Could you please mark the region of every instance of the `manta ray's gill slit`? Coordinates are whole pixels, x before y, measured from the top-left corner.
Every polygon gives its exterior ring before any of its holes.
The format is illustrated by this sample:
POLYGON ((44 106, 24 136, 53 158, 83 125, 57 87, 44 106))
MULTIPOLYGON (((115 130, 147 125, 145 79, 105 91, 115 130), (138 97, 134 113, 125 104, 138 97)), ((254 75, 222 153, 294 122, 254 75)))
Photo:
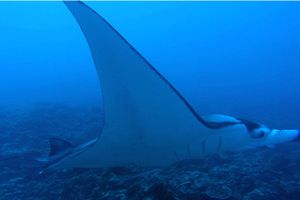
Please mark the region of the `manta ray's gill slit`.
POLYGON ((221 150, 222 145, 223 141, 223 140, 222 136, 219 136, 219 142, 217 148, 217 152, 218 154, 221 150))

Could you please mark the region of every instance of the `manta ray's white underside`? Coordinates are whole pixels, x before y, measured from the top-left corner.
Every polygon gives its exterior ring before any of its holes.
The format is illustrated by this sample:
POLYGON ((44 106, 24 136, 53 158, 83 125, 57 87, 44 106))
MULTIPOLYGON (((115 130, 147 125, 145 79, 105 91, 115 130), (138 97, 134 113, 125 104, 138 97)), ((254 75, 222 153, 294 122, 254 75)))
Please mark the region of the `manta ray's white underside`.
POLYGON ((239 123, 221 128, 210 128, 205 125, 202 117, 198 115, 183 97, 110 25, 98 14, 82 2, 64 2, 77 21, 87 41, 100 79, 103 95, 105 119, 103 131, 96 143, 84 152, 77 156, 64 159, 61 163, 61 167, 102 167, 121 166, 129 164, 135 164, 145 166, 158 166, 170 164, 179 160, 200 158, 206 155, 229 150, 238 150, 247 146, 253 142, 249 135, 245 126, 239 123))

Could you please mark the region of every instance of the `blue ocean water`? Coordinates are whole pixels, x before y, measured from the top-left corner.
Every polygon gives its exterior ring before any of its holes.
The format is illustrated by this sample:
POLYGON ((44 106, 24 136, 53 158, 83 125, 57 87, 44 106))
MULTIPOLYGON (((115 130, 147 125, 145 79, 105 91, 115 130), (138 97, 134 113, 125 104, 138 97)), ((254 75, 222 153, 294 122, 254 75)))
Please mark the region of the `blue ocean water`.
MULTIPOLYGON (((0 199, 173 199, 264 199, 299 199, 299 148, 297 143, 290 143, 271 149, 258 149, 223 157, 210 157, 202 160, 177 164, 166 169, 141 169, 136 167, 120 169, 78 170, 60 171, 38 176, 35 171, 38 164, 27 158, 47 153, 48 149, 47 143, 48 137, 61 137, 76 143, 92 138, 98 134, 102 127, 101 90, 89 49, 82 33, 73 17, 61 2, 0 2, 0 9, 0 85, 1 97, 0 102, 1 172, 0 199)), ((99 13, 114 27, 163 75, 181 92, 200 114, 217 113, 240 117, 264 123, 272 127, 299 129, 300 95, 300 4, 296 2, 87 2, 87 4, 99 13)))

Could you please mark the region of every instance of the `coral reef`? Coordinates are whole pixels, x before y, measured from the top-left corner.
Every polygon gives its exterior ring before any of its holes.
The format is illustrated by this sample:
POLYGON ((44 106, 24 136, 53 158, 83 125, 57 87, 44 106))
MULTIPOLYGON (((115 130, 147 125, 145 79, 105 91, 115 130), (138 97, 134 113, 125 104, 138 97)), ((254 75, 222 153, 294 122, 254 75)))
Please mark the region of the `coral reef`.
POLYGON ((52 171, 42 174, 38 174, 39 169, 43 166, 34 159, 48 151, 47 141, 48 137, 61 137, 78 143, 93 137, 98 134, 102 125, 101 115, 102 111, 98 108, 79 108, 62 105, 53 105, 43 104, 35 107, 31 110, 15 111, 0 110, 0 142, 0 200, 28 199, 32 200, 37 199, 59 199, 64 200, 75 199, 119 200, 123 199, 138 200, 160 199, 165 200, 216 200, 220 199, 235 200, 261 200, 281 199, 296 200, 300 199, 300 167, 299 144, 295 142, 277 146, 273 149, 264 148, 238 153, 230 153, 213 156, 197 160, 185 160, 163 168, 143 168, 136 166, 128 166, 105 169, 79 169, 52 171))

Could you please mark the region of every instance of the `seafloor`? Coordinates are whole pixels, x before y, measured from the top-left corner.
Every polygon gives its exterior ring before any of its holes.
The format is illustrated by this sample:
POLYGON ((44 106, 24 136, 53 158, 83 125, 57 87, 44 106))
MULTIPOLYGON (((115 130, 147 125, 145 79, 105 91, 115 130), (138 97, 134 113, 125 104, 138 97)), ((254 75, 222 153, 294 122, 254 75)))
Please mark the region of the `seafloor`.
POLYGON ((99 200, 130 199, 142 200, 159 199, 188 199, 195 200, 220 199, 243 200, 268 200, 273 199, 300 200, 300 144, 295 142, 278 146, 272 149, 262 148, 240 153, 231 153, 209 157, 199 160, 186 160, 164 168, 142 168, 135 166, 130 166, 107 169, 80 169, 53 171, 38 175, 41 165, 33 159, 48 152, 48 145, 47 141, 49 137, 60 137, 76 143, 93 138, 101 129, 101 110, 96 107, 70 107, 63 105, 39 104, 30 109, 14 110, 0 109, 0 199, 6 200, 23 199, 38 200, 45 199, 95 199, 99 200))

